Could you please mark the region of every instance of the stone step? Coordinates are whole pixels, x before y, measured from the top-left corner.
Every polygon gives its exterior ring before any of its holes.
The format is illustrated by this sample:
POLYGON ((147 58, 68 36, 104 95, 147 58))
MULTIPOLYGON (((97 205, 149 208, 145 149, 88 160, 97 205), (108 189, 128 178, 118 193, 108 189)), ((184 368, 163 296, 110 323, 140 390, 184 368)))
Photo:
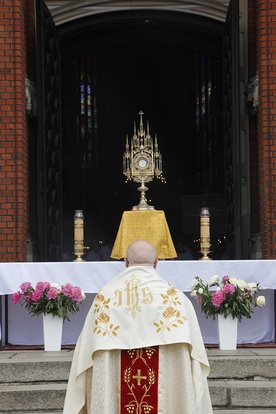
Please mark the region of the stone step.
POLYGON ((262 410, 254 409, 250 408, 250 409, 243 410, 245 409, 237 410, 231 410, 233 409, 226 410, 214 409, 214 413, 217 414, 275 414, 276 412, 276 410, 274 409, 266 409, 262 410))
POLYGON ((227 380, 223 381, 219 380, 209 380, 209 387, 213 408, 233 407, 243 409, 263 409, 265 408, 270 409, 274 408, 276 414, 276 381, 272 380, 268 381, 260 381, 256 380, 252 381, 241 381, 227 380))
POLYGON ((276 378, 276 348, 241 348, 234 351, 222 351, 216 348, 212 349, 207 349, 207 353, 211 369, 210 377, 219 378, 229 378, 230 376, 234 378, 244 378, 256 376, 266 376, 269 378, 276 378))
POLYGON ((67 385, 73 353, 70 351, 50 352, 38 351, 1 351, 0 356, 0 413, 33 414, 57 414, 62 413, 67 385))
MULTIPOLYGON (((54 382, 56 383, 44 383, 40 384, 34 383, 26 385, 13 383, 3 384, 0 385, 0 413, 19 412, 31 413, 34 410, 61 410, 63 407, 67 383, 54 382)), ((233 407, 243 409, 247 408, 251 410, 255 408, 259 410, 266 408, 270 410, 274 407, 276 408, 276 381, 224 381, 210 380, 209 385, 213 408, 224 409, 227 407, 233 407)))
POLYGON ((22 382, 29 383, 27 382, 54 381, 67 381, 69 376, 70 368, 71 363, 62 362, 52 363, 41 362, 33 363, 35 362, 30 363, 22 362, 10 364, 9 365, 0 363, 0 383, 17 383, 22 382))
MULTIPOLYGON (((73 354, 73 350, 63 350, 59 352, 29 351, 0 351, 0 414, 57 414, 62 413, 63 406, 71 364, 73 354)), ((215 414, 276 414, 276 349, 271 350, 267 349, 259 350, 243 349, 231 352, 212 349, 207 352, 211 367, 211 372, 208 380, 212 402, 215 414)))
MULTIPOLYGON (((245 410, 230 410, 232 409, 226 410, 214 409, 214 414, 275 414, 276 410, 270 410, 272 409, 264 410, 258 410, 253 409, 245 410)), ((60 414, 63 412, 61 411, 32 411, 28 413, 31 414, 60 414)), ((12 413, 19 414, 26 414, 26 411, 16 411, 16 413, 14 412, 10 412, 7 414, 14 414, 12 413)))
POLYGON ((246 380, 255 379, 276 379, 276 358, 271 356, 265 356, 258 358, 254 355, 255 356, 237 357, 224 356, 220 357, 209 357, 210 369, 211 367, 209 378, 217 378, 248 379, 246 380))
MULTIPOLYGON (((214 414, 275 414, 276 410, 267 409, 267 410, 258 410, 253 409, 245 410, 230 410, 232 409, 226 410, 214 409, 214 414)), ((63 412, 61 411, 32 411, 28 413, 31 414, 60 414, 63 412)), ((21 411, 16 411, 16 414, 26 414, 26 410, 25 412, 21 411)), ((9 412, 9 414, 11 414, 14 412, 9 412)))
MULTIPOLYGON (((55 380, 60 381, 66 381, 69 375, 73 351, 48 352, 40 351, 32 351, 10 352, 2 351, 0 354, 0 383, 15 382, 51 381, 55 380)), ((244 352, 239 355, 230 355, 218 354, 219 351, 208 353, 209 360, 211 369, 209 379, 244 379, 248 380, 269 379, 276 379, 276 349, 273 355, 259 355, 255 352, 244 352)))
POLYGON ((69 376, 73 353, 73 351, 64 350, 57 352, 31 351, 17 351, 13 352, 9 351, 0 351, 0 383, 15 382, 54 381, 67 381, 69 376))
POLYGON ((63 410, 64 401, 67 383, 45 383, 43 384, 33 384, 25 385, 23 384, 9 385, 4 384, 0 385, 0 413, 15 413, 22 412, 31 414, 32 412, 39 411, 44 413, 53 411, 57 412, 63 410))

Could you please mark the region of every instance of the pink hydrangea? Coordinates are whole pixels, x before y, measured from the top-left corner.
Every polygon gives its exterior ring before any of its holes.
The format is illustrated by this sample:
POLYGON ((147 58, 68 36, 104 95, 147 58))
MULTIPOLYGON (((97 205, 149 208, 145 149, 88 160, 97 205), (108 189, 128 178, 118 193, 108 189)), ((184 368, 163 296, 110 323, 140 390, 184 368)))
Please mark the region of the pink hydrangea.
POLYGON ((20 287, 21 290, 24 294, 28 289, 32 288, 32 286, 30 282, 25 282, 21 284, 20 287))
POLYGON ((228 293, 233 294, 235 291, 235 286, 232 284, 226 283, 228 284, 226 284, 222 287, 222 291, 226 294, 228 293))
POLYGON ((20 302, 22 296, 21 292, 17 291, 19 292, 17 292, 13 294, 12 293, 12 298, 13 304, 21 303, 20 302))
POLYGON ((34 291, 33 293, 32 291, 31 298, 34 302, 39 302, 40 298, 41 300, 42 294, 40 291, 34 291))
POLYGON ((45 290, 49 289, 50 287, 50 283, 48 282, 38 282, 36 285, 36 290, 42 292, 45 290))
POLYGON ((219 307, 224 300, 225 298, 225 293, 221 290, 214 292, 212 296, 212 298, 211 300, 213 305, 219 307))
POLYGON ((46 293, 47 298, 52 299, 56 299, 58 297, 58 293, 59 293, 58 289, 54 287, 51 287, 47 293, 47 295, 46 293))

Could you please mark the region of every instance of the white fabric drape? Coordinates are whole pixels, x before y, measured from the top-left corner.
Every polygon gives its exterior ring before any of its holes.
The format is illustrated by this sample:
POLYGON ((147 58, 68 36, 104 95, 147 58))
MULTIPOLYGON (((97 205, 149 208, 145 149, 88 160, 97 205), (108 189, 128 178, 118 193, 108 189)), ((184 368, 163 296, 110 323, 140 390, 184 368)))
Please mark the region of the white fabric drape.
MULTIPOLYGON (((238 343, 257 343, 274 341, 274 289, 276 289, 276 260, 214 261, 173 261, 159 261, 157 269, 159 274, 166 280, 176 287, 189 294, 192 279, 198 275, 206 281, 216 273, 219 277, 226 275, 243 279, 249 282, 260 283, 267 302, 265 307, 261 309, 255 309, 252 319, 243 319, 242 323, 238 325, 238 343)), ((87 293, 87 297, 79 313, 70 317, 70 322, 64 323, 62 344, 75 344, 94 296, 104 285, 120 273, 124 268, 124 262, 91 262, 77 263, 73 262, 47 263, 0 263, 0 295, 11 294, 19 290, 20 284, 25 281, 29 281, 35 284, 39 281, 52 281, 61 284, 69 282, 80 287, 87 293)), ((17 305, 13 305, 9 297, 8 313, 9 343, 16 345, 36 345, 43 344, 42 317, 30 317, 25 309, 17 305)), ((205 343, 212 344, 218 343, 217 334, 217 322, 210 319, 205 318, 196 302, 192 300, 197 314, 203 337, 205 343)))
MULTIPOLYGON (((61 262, 53 263, 49 262, 45 263, 41 262, 23 263, 0 263, 0 295, 11 294, 19 290, 21 282, 28 281, 35 284, 39 281, 54 281, 60 284, 69 283, 80 286, 86 293, 96 293, 106 284, 121 272, 124 268, 124 262, 120 261, 112 261, 108 262, 61 262)), ((190 291, 192 279, 198 275, 206 282, 211 277, 216 274, 220 277, 227 275, 241 279, 243 279, 247 282, 255 282, 261 284, 262 289, 276 289, 276 260, 245 260, 223 261, 209 260, 211 261, 185 261, 169 260, 169 261, 158 261, 158 273, 166 280, 177 288, 183 291, 190 291)))

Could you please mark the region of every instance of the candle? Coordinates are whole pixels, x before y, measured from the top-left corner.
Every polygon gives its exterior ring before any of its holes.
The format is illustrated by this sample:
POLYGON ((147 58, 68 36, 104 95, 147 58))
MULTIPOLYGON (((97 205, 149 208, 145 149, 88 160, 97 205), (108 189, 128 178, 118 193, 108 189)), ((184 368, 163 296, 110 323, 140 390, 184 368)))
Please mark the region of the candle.
POLYGON ((203 207, 202 209, 201 207, 200 220, 200 238, 203 238, 210 237, 210 219, 209 208, 207 207, 203 207))
POLYGON ((84 220, 83 211, 81 210, 75 210, 74 221, 74 240, 77 241, 83 241, 84 239, 84 220))

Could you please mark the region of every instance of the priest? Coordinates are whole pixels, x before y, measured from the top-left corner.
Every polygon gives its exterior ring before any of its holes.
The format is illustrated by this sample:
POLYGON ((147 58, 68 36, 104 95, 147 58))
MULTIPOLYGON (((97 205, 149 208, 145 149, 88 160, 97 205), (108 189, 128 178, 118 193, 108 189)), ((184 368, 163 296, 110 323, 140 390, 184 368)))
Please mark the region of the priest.
POLYGON ((157 262, 155 247, 146 240, 136 240, 127 248, 126 269, 109 283, 96 295, 75 348, 64 406, 63 414, 213 414, 207 381, 209 365, 198 322, 191 301, 180 291, 161 278, 156 270, 157 262))

